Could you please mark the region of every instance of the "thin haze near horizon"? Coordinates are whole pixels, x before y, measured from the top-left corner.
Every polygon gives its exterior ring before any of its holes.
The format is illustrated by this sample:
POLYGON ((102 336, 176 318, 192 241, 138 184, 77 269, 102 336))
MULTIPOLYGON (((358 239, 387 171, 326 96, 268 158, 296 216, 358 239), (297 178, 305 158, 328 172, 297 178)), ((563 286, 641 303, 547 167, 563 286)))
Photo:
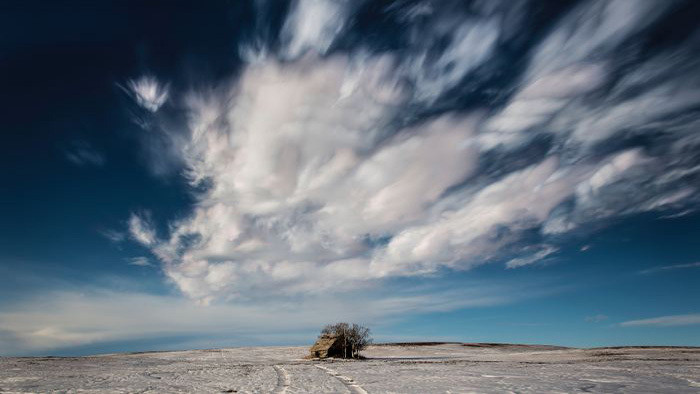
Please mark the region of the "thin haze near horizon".
POLYGON ((67 355, 127 351, 310 343, 324 324, 350 320, 371 327, 377 341, 448 341, 538 343, 571 346, 638 345, 700 345, 700 219, 698 193, 700 173, 700 2, 659 0, 563 1, 424 1, 261 0, 233 2, 6 2, 0 7, 2 102, 4 180, 0 242, 0 355, 67 355))

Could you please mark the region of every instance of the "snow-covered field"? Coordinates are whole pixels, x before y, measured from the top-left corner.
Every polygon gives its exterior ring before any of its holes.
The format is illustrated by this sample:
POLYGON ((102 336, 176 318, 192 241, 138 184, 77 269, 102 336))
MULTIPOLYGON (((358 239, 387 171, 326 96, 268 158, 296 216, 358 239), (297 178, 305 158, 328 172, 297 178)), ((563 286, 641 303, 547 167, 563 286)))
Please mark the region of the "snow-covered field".
POLYGON ((0 392, 234 392, 294 393, 317 392, 349 393, 406 392, 419 393, 442 392, 458 393, 477 392, 623 392, 638 393, 645 392, 700 393, 700 348, 604 348, 584 350, 534 346, 497 346, 442 344, 430 346, 374 346, 364 351, 367 361, 303 360, 307 347, 268 347, 104 355, 72 358, 0 358, 0 392))

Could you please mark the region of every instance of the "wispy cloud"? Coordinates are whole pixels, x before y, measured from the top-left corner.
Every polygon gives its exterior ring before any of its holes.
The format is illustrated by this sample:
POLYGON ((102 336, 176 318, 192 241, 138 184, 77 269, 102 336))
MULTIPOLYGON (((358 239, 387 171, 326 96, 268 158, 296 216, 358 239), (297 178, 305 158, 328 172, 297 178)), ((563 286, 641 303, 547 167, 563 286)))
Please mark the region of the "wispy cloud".
POLYGON ((660 216, 660 218, 665 219, 673 219, 682 217, 693 213, 696 211, 693 209, 686 209, 679 212, 675 212, 667 215, 660 216))
POLYGON ((348 297, 340 295, 251 301, 247 303, 217 303, 203 309, 199 303, 179 297, 130 292, 98 290, 86 288, 68 291, 49 291, 12 305, 0 305, 0 355, 27 354, 39 351, 45 352, 85 345, 137 339, 150 339, 173 335, 210 336, 224 334, 228 337, 233 333, 251 338, 273 336, 286 340, 302 329, 312 338, 319 328, 330 321, 351 320, 375 327, 395 321, 407 313, 417 314, 507 304, 538 293, 537 288, 473 283, 467 288, 425 288, 418 290, 396 289, 384 292, 357 292, 348 297), (285 321, 284 328, 279 326, 279 321, 285 321))
POLYGON ((696 268, 700 268, 700 262, 693 262, 695 263, 680 264, 663 266, 659 266, 639 271, 639 274, 645 274, 643 275, 649 274, 668 271, 681 269, 696 268))
POLYGON ((127 236, 124 232, 110 229, 106 229, 104 230, 100 230, 99 233, 110 241, 114 243, 119 243, 125 240, 127 236))
POLYGON ((65 157, 72 163, 79 166, 93 165, 99 167, 105 164, 105 156, 91 146, 88 142, 80 140, 72 141, 70 148, 65 150, 65 157))
POLYGON ((526 265, 532 264, 537 262, 549 256, 557 251, 557 249, 550 246, 544 245, 546 246, 538 246, 534 247, 535 251, 528 255, 509 260, 506 264, 506 268, 517 268, 526 265))
POLYGON ((344 28, 347 22, 347 16, 353 2, 342 0, 296 0, 282 29, 281 39, 285 44, 284 48, 285 55, 294 58, 302 55, 307 51, 312 50, 319 54, 326 53, 337 36, 344 28))
POLYGON ((678 315, 664 316, 652 318, 636 320, 627 321, 620 323, 620 326, 626 327, 641 326, 655 326, 664 327, 677 326, 696 325, 700 325, 700 314, 688 314, 684 315, 678 315))
POLYGON ((160 82, 153 76, 143 76, 139 78, 127 81, 125 91, 131 95, 137 103, 138 105, 151 112, 156 112, 167 100, 169 96, 169 86, 160 82))
POLYGON ((155 229, 153 225, 150 213, 147 211, 140 213, 132 213, 132 214, 128 222, 128 229, 130 234, 133 239, 147 246, 155 245, 157 239, 155 229))
MULTIPOLYGON (((367 41, 351 50, 334 50, 352 24, 356 9, 352 2, 294 1, 278 37, 268 37, 272 45, 249 44, 266 52, 244 66, 236 80, 193 89, 182 97, 186 130, 163 132, 174 157, 182 163, 197 200, 190 215, 170 223, 163 239, 156 238, 153 223, 133 215, 130 221, 131 237, 145 245, 163 262, 165 275, 189 297, 202 301, 328 293, 370 286, 391 278, 434 275, 445 270, 463 270, 509 257, 508 268, 524 266, 549 257, 567 237, 590 225, 641 212, 677 210, 699 203, 693 180, 700 174, 697 156, 690 153, 700 142, 693 124, 700 124, 697 113, 672 116, 700 104, 700 86, 691 45, 681 40, 666 51, 636 55, 625 46, 666 14, 669 1, 581 1, 553 24, 520 61, 523 67, 507 87, 494 87, 496 76, 514 72, 502 45, 508 39, 517 47, 517 33, 529 28, 525 18, 513 18, 511 1, 476 3, 466 13, 459 7, 417 9, 396 4, 384 9, 386 18, 402 26, 397 50, 380 50, 367 41), (467 108, 454 104, 473 94, 476 98, 467 108)), ((517 12, 537 12, 524 1, 517 12)), ((163 158, 165 149, 153 149, 153 156, 163 158)), ((143 85, 162 86, 153 80, 143 85)))
POLYGON ((147 257, 141 256, 137 257, 134 257, 127 260, 130 266, 131 265, 145 267, 149 267, 154 265, 150 261, 147 257))

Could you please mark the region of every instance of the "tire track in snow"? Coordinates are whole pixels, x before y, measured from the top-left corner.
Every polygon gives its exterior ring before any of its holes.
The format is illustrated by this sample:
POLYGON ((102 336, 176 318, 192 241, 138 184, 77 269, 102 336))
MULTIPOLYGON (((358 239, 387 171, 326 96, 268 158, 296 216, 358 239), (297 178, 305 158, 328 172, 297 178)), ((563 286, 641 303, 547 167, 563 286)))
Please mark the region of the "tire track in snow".
POLYGON ((272 367, 274 368, 277 374, 277 385, 273 393, 281 394, 286 393, 290 384, 290 379, 288 374, 286 370, 280 366, 276 365, 272 367))
POLYGON ((315 365, 316 367, 323 370, 327 373, 335 378, 341 382, 351 393, 360 394, 368 394, 368 392, 359 385, 352 379, 348 377, 341 375, 329 368, 316 364, 315 365))

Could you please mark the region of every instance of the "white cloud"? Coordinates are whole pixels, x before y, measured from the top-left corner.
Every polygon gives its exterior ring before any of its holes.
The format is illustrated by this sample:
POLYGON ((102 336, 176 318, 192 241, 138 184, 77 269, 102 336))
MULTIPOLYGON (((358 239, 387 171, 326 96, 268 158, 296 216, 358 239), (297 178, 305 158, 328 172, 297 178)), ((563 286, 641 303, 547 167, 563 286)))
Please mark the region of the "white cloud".
POLYGON ((353 293, 351 297, 323 296, 232 304, 218 304, 203 308, 196 303, 179 297, 130 292, 123 292, 87 289, 68 291, 48 291, 12 304, 0 306, 0 355, 23 355, 85 345, 144 339, 156 339, 171 336, 194 335, 198 337, 215 336, 258 338, 275 335, 287 341, 296 332, 305 331, 307 340, 312 340, 320 328, 332 321, 355 321, 374 327, 392 322, 408 313, 427 313, 510 303, 519 298, 541 295, 537 289, 490 284, 472 284, 466 288, 452 289, 433 289, 425 288, 421 291, 401 289, 385 293, 353 293))
POLYGON ((609 64, 621 43, 662 16, 672 3, 655 0, 601 0, 583 2, 572 10, 556 24, 554 29, 536 48, 519 90, 504 109, 488 122, 489 130, 502 134, 499 140, 492 136, 486 143, 494 145, 501 139, 508 144, 519 143, 527 136, 520 133, 532 128, 553 132, 570 132, 573 127, 575 138, 593 140, 611 136, 619 131, 621 127, 642 124, 679 106, 689 104, 687 97, 671 98, 667 88, 621 103, 595 99, 596 108, 588 108, 589 102, 585 100, 586 94, 591 93, 604 86, 610 76, 609 64))
POLYGON ((624 151, 613 156, 601 166, 587 179, 579 184, 577 188, 577 192, 579 199, 585 202, 594 199, 601 189, 610 184, 619 180, 632 168, 649 161, 638 149, 632 149, 624 151))
POLYGON ((487 125, 492 132, 511 133, 516 133, 549 121, 552 116, 564 108, 572 100, 602 86, 605 81, 606 73, 603 65, 598 64, 583 64, 568 67, 554 72, 533 77, 499 114, 492 118, 487 125))
POLYGON ((143 256, 138 256, 140 257, 136 257, 128 259, 129 266, 130 265, 146 267, 149 266, 153 266, 153 265, 147 257, 143 256))
POLYGON ((347 21, 347 14, 352 2, 344 0, 296 0, 288 17, 282 29, 281 38, 285 46, 285 55, 292 58, 296 58, 309 50, 313 50, 318 54, 325 54, 337 36, 344 28, 347 21))
MULTIPOLYGON (((189 182, 200 191, 191 215, 170 224, 168 237, 160 241, 147 217, 132 215, 129 225, 132 237, 145 245, 163 262, 165 274, 183 293, 201 302, 335 292, 368 287, 390 277, 432 275, 443 269, 466 269, 508 256, 507 267, 514 268, 538 261, 557 251, 556 238, 596 220, 645 211, 682 207, 697 194, 692 186, 678 184, 696 173, 680 154, 672 161, 659 160, 659 152, 614 141, 660 122, 671 141, 659 145, 680 152, 693 135, 691 128, 661 119, 696 102, 696 83, 688 69, 674 76, 653 66, 661 61, 654 56, 616 80, 617 48, 663 14, 664 2, 590 1, 570 10, 534 49, 521 80, 501 109, 479 108, 470 113, 432 112, 429 118, 411 116, 485 68, 503 37, 511 37, 520 25, 497 13, 506 6, 476 6, 467 18, 449 8, 404 15, 410 47, 404 52, 374 53, 364 47, 343 55, 329 55, 329 49, 347 27, 353 11, 348 2, 296 1, 281 31, 279 53, 257 57, 241 71, 238 80, 190 92, 184 98, 188 132, 173 137, 173 156, 184 164, 189 182), (548 141, 541 155, 520 152, 541 135, 548 141), (600 149, 599 142, 609 140, 611 148, 600 149), (539 240, 523 240, 529 233, 539 240), (430 26, 416 22, 427 18, 430 26), (636 115, 636 105, 646 110, 636 115)), ((254 42, 259 50, 271 50, 254 42)))
POLYGON ((151 246, 155 244, 157 240, 156 234, 149 213, 146 212, 141 214, 133 213, 132 214, 128 222, 128 229, 130 234, 133 239, 146 246, 151 246))
POLYGON ((460 201, 461 208, 445 211, 437 218, 425 224, 406 228, 393 237, 385 249, 379 252, 375 259, 373 268, 383 275, 421 273, 432 272, 443 265, 467 268, 473 265, 484 263, 497 254, 498 249, 507 245, 514 240, 507 237, 491 239, 490 234, 501 226, 516 234, 521 230, 531 228, 544 221, 554 207, 571 194, 574 177, 554 177, 559 161, 553 157, 533 166, 511 174, 479 190, 476 194, 465 196, 465 201, 460 201))
MULTIPOLYGON (((160 244, 138 217, 133 216, 130 225, 132 236, 150 247, 166 262, 165 273, 184 293, 205 303, 218 299, 331 291, 366 285, 382 277, 432 274, 442 267, 464 269, 487 262, 518 242, 520 233, 544 225, 545 234, 563 233, 578 227, 578 218, 551 215, 555 208, 573 197, 588 220, 612 214, 606 198, 617 181, 636 176, 635 170, 651 161, 638 149, 625 150, 597 163, 577 163, 574 167, 554 156, 476 188, 468 187, 446 196, 444 192, 473 175, 481 149, 478 116, 443 115, 405 128, 391 136, 391 119, 407 97, 390 73, 392 63, 384 58, 367 58, 358 71, 343 56, 324 59, 307 57, 292 63, 267 62, 248 67, 236 84, 223 91, 189 95, 190 140, 184 144, 181 153, 193 185, 206 180, 211 187, 199 196, 199 203, 190 217, 173 224, 169 241, 160 244), (371 240, 386 238, 387 245, 373 245, 371 240), (501 229, 507 231, 503 237, 492 236, 501 229)), ((523 249, 507 265, 512 268, 537 261, 556 250, 547 248, 534 252, 523 249)), ((542 79, 522 91, 528 100, 543 91, 552 97, 579 93, 552 89, 542 79)))
POLYGON ((653 318, 627 321, 620 323, 620 326, 629 327, 644 326, 667 327, 693 325, 700 325, 700 314, 686 314, 684 315, 678 315, 664 316, 653 318))
POLYGON ((167 100, 169 96, 169 88, 167 84, 162 84, 154 76, 143 76, 139 78, 127 81, 127 92, 130 93, 139 105, 151 112, 156 112, 167 100))
POLYGON ((700 262, 696 262, 692 263, 680 264, 652 267, 638 272, 641 274, 650 274, 660 272, 665 272, 665 271, 682 269, 691 268, 700 268, 700 262))
POLYGON ((596 0, 581 3, 559 22, 553 32, 546 37, 538 47, 530 71, 530 75, 541 75, 556 71, 572 65, 591 60, 592 57, 600 57, 611 53, 628 37, 641 30, 657 19, 670 7, 672 2, 653 0, 596 0))
POLYGON ((692 108, 700 103, 700 91, 687 84, 694 82, 697 86, 697 81, 691 81, 684 76, 679 78, 675 78, 636 97, 591 108, 584 112, 576 124, 573 135, 576 140, 593 143, 609 138, 626 129, 642 129, 654 121, 681 111, 692 108))
POLYGON ((534 248, 536 250, 527 255, 509 260, 506 264, 506 268, 516 268, 521 267, 527 265, 533 264, 549 256, 557 251, 557 248, 548 245, 545 245, 534 248))
MULTIPOLYGON (((325 60, 306 58, 295 64, 268 63, 250 67, 235 87, 236 97, 227 108, 216 95, 193 94, 189 98, 191 139, 182 152, 193 184, 206 180, 213 186, 200 197, 200 202, 191 217, 175 224, 170 242, 155 247, 157 254, 169 261, 165 272, 188 295, 206 301, 213 295, 245 297, 253 289, 263 288, 270 292, 297 292, 322 291, 372 279, 375 275, 369 268, 367 237, 381 237, 426 217, 425 207, 435 203, 449 187, 460 182, 474 170, 477 153, 469 142, 476 124, 470 117, 443 117, 407 128, 401 134, 387 138, 385 130, 397 105, 404 99, 401 92, 385 74, 387 63, 381 58, 368 63, 355 74, 343 57, 325 60), (192 234, 199 238, 180 255, 171 251, 180 250, 192 234)), ((155 236, 146 232, 139 217, 132 216, 131 235, 148 245, 154 245, 155 236)))
POLYGON ((436 19, 431 28, 422 29, 414 33, 422 49, 416 53, 409 56, 403 64, 401 71, 410 77, 415 85, 415 99, 430 102, 436 99, 443 93, 453 87, 471 71, 483 63, 493 51, 500 35, 500 27, 496 19, 488 19, 460 20, 453 17, 441 17, 436 19), (440 41, 448 38, 449 43, 436 57, 434 54, 435 48, 439 45, 440 41))
POLYGON ((104 230, 100 230, 99 233, 110 241, 114 243, 119 243, 125 240, 126 239, 126 235, 124 232, 110 229, 106 229, 104 230))

